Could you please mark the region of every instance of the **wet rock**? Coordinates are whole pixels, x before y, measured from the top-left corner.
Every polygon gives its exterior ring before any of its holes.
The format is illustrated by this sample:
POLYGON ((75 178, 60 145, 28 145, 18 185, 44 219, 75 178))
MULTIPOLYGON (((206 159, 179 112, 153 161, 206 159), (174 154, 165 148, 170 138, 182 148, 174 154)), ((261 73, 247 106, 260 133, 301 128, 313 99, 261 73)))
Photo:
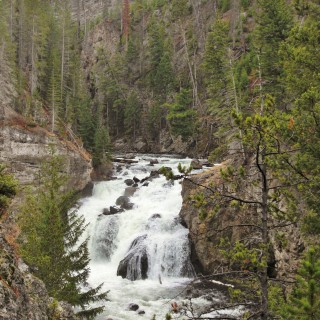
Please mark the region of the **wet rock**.
POLYGON ((208 161, 206 160, 202 162, 202 165, 206 167, 213 167, 214 165, 208 161))
POLYGON ((133 311, 137 311, 139 309, 139 305, 138 304, 130 303, 128 307, 128 310, 133 311))
POLYGON ((116 170, 119 174, 123 169, 121 165, 117 165, 116 170))
POLYGON ((138 186, 138 184, 136 183, 132 185, 133 187, 137 188, 138 186))
POLYGON ((138 313, 140 315, 144 315, 145 313, 145 311, 143 310, 139 310, 138 313))
POLYGON ((123 176, 127 176, 128 174, 128 172, 126 170, 123 174, 123 176))
POLYGON ((143 186, 147 187, 149 184, 149 182, 147 182, 143 183, 142 187, 143 186))
POLYGON ((155 214, 153 214, 149 219, 149 220, 153 220, 161 218, 161 215, 157 213, 155 214))
POLYGON ((120 206, 122 209, 129 210, 133 208, 133 203, 131 203, 129 197, 127 196, 120 196, 116 201, 116 205, 120 206))
POLYGON ((110 210, 108 208, 104 208, 102 214, 105 215, 110 215, 110 210))
POLYGON ((134 182, 136 183, 140 182, 140 178, 139 180, 138 178, 134 176, 133 179, 134 182))
POLYGON ((125 181, 124 179, 124 183, 128 186, 131 186, 135 183, 134 180, 130 179, 126 179, 125 181))
POLYGON ((82 197, 88 197, 92 196, 92 193, 94 185, 92 181, 90 181, 85 187, 82 191, 81 194, 82 197))
POLYGON ((133 196, 134 194, 137 190, 137 188, 133 186, 129 186, 131 187, 128 187, 125 189, 124 196, 129 197, 133 196))
POLYGON ((135 158, 135 154, 131 153, 129 153, 125 155, 124 158, 125 159, 134 159, 135 158))
POLYGON ((201 161, 197 160, 199 159, 194 159, 191 161, 191 165, 193 169, 202 169, 203 165, 202 165, 201 161))
POLYGON ((145 241, 148 235, 144 235, 138 237, 133 241, 127 254, 124 259, 120 261, 117 272, 117 275, 123 277, 121 278, 126 278, 132 281, 142 279, 146 279, 148 271, 148 258, 145 241))
POLYGON ((159 171, 157 170, 152 170, 150 173, 150 177, 155 178, 161 177, 160 176, 159 171))
POLYGON ((109 213, 110 211, 109 215, 111 215, 123 212, 124 210, 123 208, 115 206, 110 206, 109 213))
POLYGON ((160 162, 156 159, 151 159, 150 161, 150 165, 158 164, 160 162))

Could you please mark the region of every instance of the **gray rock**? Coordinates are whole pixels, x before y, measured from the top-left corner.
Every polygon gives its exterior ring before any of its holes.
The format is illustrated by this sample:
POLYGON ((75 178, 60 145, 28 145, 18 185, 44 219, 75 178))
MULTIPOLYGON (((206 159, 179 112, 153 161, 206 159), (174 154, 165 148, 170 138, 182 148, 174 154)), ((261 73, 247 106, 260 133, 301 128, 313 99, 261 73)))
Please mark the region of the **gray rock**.
POLYGON ((150 161, 150 165, 158 164, 160 162, 156 159, 151 159, 150 161))
POLYGON ((120 206, 122 209, 129 210, 133 208, 133 203, 131 203, 129 197, 127 196, 120 196, 116 201, 116 205, 120 206))
POLYGON ((131 302, 128 306, 128 310, 133 311, 137 311, 139 309, 139 305, 132 303, 131 302))
POLYGON ((138 178, 134 176, 133 179, 134 182, 136 183, 140 182, 140 178, 139 180, 138 178))
POLYGON ((148 235, 144 235, 138 237, 133 241, 127 254, 124 259, 120 261, 117 271, 117 275, 123 277, 121 278, 126 278, 132 281, 142 279, 146 279, 148 271, 148 258, 145 241, 148 235))
POLYGON ((191 162, 191 165, 193 169, 202 169, 203 166, 201 162, 197 159, 193 159, 191 162))
POLYGON ((124 181, 127 186, 131 186, 135 183, 134 180, 131 179, 128 179, 124 180, 124 181))
POLYGON ((110 215, 110 210, 108 208, 104 208, 102 214, 105 215, 110 215))
POLYGON ((108 211, 110 211, 110 215, 111 215, 123 212, 124 210, 123 208, 115 206, 110 206, 110 210, 108 211))

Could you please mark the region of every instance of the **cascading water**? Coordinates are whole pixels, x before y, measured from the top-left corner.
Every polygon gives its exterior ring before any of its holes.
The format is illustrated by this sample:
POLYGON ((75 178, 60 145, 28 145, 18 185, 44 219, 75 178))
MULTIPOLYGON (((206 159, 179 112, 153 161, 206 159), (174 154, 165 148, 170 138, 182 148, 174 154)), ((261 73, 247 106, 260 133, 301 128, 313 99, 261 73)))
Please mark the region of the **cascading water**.
POLYGON ((166 181, 165 177, 155 174, 143 183, 138 183, 138 189, 128 188, 134 194, 129 198, 134 208, 112 215, 104 215, 103 210, 115 205, 118 198, 124 195, 126 187, 125 180, 135 177, 140 180, 150 175, 151 171, 158 170, 161 166, 171 167, 174 173, 178 173, 176 168, 179 162, 183 165, 189 165, 190 159, 175 159, 168 157, 161 157, 158 164, 150 166, 150 157, 142 156, 137 163, 125 166, 115 174, 118 179, 95 184, 92 196, 82 200, 79 210, 79 214, 83 215, 89 224, 87 231, 90 237, 91 273, 89 284, 95 286, 104 281, 104 289, 110 291, 105 313, 96 319, 141 319, 139 312, 145 311, 144 318, 150 320, 155 313, 157 319, 162 320, 170 308, 170 299, 175 298, 189 279, 193 274, 192 266, 189 259, 190 253, 188 234, 188 230, 180 224, 178 216, 182 203, 180 182, 176 181, 173 183, 166 181), (127 310, 130 303, 138 304, 140 308, 135 312, 127 310))

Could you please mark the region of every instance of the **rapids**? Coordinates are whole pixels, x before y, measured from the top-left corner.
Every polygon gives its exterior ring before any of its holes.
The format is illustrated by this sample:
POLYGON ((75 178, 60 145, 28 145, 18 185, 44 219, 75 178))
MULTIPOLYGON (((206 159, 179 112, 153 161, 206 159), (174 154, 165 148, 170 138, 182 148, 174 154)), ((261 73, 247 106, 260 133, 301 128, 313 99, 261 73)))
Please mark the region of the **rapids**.
MULTIPOLYGON (((104 282, 103 290, 109 291, 104 313, 97 316, 96 320, 123 320, 150 319, 164 320, 167 313, 172 310, 171 304, 176 302, 180 307, 186 300, 187 285, 192 281, 194 273, 190 260, 190 248, 187 229, 180 224, 179 213, 182 205, 181 188, 180 181, 169 182, 161 175, 153 177, 145 187, 139 181, 137 191, 129 198, 134 208, 112 215, 104 215, 103 211, 116 204, 116 200, 123 195, 127 186, 124 180, 136 178, 140 180, 150 176, 151 171, 159 170, 163 166, 172 168, 174 174, 178 174, 177 166, 180 162, 183 166, 190 166, 191 159, 179 159, 168 156, 162 156, 157 158, 159 162, 151 167, 150 161, 154 156, 141 155, 134 158, 139 162, 129 165, 122 165, 121 170, 114 170, 114 180, 95 183, 92 196, 82 199, 78 210, 79 214, 85 217, 88 227, 83 237, 90 236, 89 249, 91 258, 89 286, 95 287, 104 282), (117 276, 117 271, 125 258, 126 262, 123 268, 126 277, 117 276), (132 311, 128 308, 130 304, 137 304, 140 308, 136 311, 132 311)), ((217 314, 211 311, 205 315, 210 309, 210 303, 205 295, 199 294, 197 298, 192 299, 193 309, 198 313, 202 313, 204 319, 209 316, 213 318, 217 314)), ((221 301, 221 294, 217 291, 215 295, 210 294, 210 300, 221 301)), ((188 319, 178 313, 172 314, 173 318, 188 319)), ((229 310, 224 310, 222 313, 229 313, 229 310)))
MULTIPOLYGON (((89 225, 86 231, 90 237, 89 248, 91 257, 89 285, 96 286, 104 281, 104 290, 110 290, 108 296, 109 300, 106 304, 106 311, 96 319, 142 319, 151 319, 155 314, 157 319, 162 320, 171 308, 170 301, 175 299, 184 288, 192 276, 192 267, 189 259, 190 253, 188 234, 188 230, 179 223, 178 215, 182 205, 181 184, 176 180, 173 185, 162 176, 157 177, 150 181, 148 186, 143 186, 139 182, 139 187, 130 200, 134 205, 132 209, 113 215, 102 215, 103 209, 115 205, 117 198, 123 195, 126 187, 124 180, 135 177, 141 180, 149 175, 152 170, 158 170, 161 166, 172 167, 175 174, 178 174, 177 167, 178 163, 187 166, 191 163, 189 159, 176 159, 165 155, 158 158, 159 163, 152 166, 148 165, 153 157, 144 155, 136 158, 138 163, 124 166, 120 172, 114 172, 115 180, 96 183, 93 190, 93 196, 82 199, 78 213, 84 216, 89 225), (116 275, 120 261, 125 258, 132 243, 139 237, 142 237, 142 246, 146 251, 148 268, 147 279, 133 281, 116 275), (146 311, 143 316, 127 309, 130 302, 140 305, 139 311, 146 311)), ((141 273, 139 251, 138 249, 128 268, 129 279, 132 272, 141 273)))

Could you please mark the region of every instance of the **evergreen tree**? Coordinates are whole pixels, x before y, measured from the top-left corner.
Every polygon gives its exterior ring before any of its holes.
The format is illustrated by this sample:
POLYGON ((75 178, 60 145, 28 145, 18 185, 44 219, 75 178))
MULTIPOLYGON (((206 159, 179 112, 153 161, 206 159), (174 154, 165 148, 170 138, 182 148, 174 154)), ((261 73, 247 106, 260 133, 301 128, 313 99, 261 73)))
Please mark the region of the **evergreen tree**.
POLYGON ((196 125, 195 121, 196 117, 196 111, 191 108, 192 104, 192 99, 190 90, 182 89, 180 93, 177 94, 175 103, 171 104, 165 104, 169 111, 167 117, 168 122, 170 126, 170 130, 173 134, 177 136, 181 135, 184 141, 190 137, 192 137, 195 131, 196 125))
POLYGON ((134 141, 138 132, 140 123, 141 113, 141 104, 136 93, 135 92, 131 92, 128 97, 125 107, 124 114, 124 121, 125 129, 127 134, 132 136, 133 140, 134 141))
POLYGON ((320 36, 320 24, 319 20, 320 6, 316 1, 296 1, 296 7, 300 16, 300 21, 297 21, 288 38, 281 48, 281 54, 286 76, 283 80, 287 90, 287 96, 292 106, 292 115, 290 124, 287 129, 291 142, 299 151, 295 157, 290 158, 291 163, 305 180, 305 184, 302 187, 304 200, 309 206, 305 219, 305 231, 318 236, 320 232, 319 192, 320 188, 319 170, 320 150, 319 146, 320 140, 319 122, 320 116, 320 96, 318 88, 320 84, 320 78, 318 70, 318 62, 320 58, 318 40, 320 36))
POLYGON ((87 305, 91 302, 100 301, 106 299, 106 293, 99 293, 102 285, 84 292, 80 292, 86 284, 89 273, 89 257, 87 245, 88 239, 78 243, 86 227, 83 217, 78 217, 75 212, 67 213, 73 198, 72 193, 66 193, 62 190, 66 185, 66 176, 60 172, 64 160, 52 152, 49 161, 43 165, 39 178, 39 188, 37 193, 29 193, 26 199, 26 203, 22 206, 19 218, 19 224, 22 231, 20 251, 22 256, 36 276, 43 280, 50 295, 56 299, 66 301, 75 306, 81 307, 83 316, 90 319, 104 309, 100 307, 91 308, 87 305))
POLYGON ((12 176, 6 173, 5 166, 2 164, 0 164, 0 218, 7 207, 9 203, 9 200, 14 197, 17 191, 17 183, 12 176))
POLYGON ((291 8, 285 0, 263 0, 258 2, 259 8, 257 12, 257 25, 255 29, 255 38, 254 45, 256 50, 256 54, 259 55, 261 63, 260 69, 262 73, 261 77, 263 82, 263 90, 275 96, 277 100, 280 95, 284 91, 279 82, 279 79, 283 71, 282 70, 279 55, 279 49, 281 44, 288 36, 292 26, 292 13, 290 9, 291 8))
POLYGON ((320 319, 320 261, 319 248, 311 247, 307 253, 298 272, 297 281, 292 294, 291 294, 289 306, 286 308, 287 313, 287 317, 293 320, 315 320, 320 319))
POLYGON ((230 106, 228 94, 229 79, 228 74, 229 70, 228 51, 229 38, 228 37, 228 26, 226 22, 218 18, 217 18, 210 31, 207 36, 204 60, 203 66, 205 74, 205 80, 208 98, 208 104, 209 112, 223 125, 225 125, 226 121, 230 114, 230 106))

